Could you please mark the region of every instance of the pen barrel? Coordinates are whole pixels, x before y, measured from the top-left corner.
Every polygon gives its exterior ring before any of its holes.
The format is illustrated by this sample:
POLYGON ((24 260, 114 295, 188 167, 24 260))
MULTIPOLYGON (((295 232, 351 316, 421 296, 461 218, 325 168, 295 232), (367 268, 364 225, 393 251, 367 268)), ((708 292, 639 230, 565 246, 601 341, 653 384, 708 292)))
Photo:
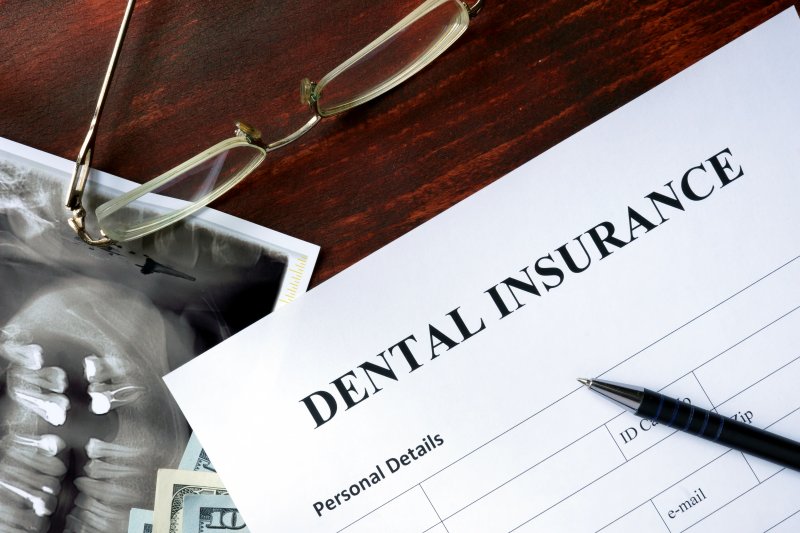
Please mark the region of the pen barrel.
POLYGON ((738 421, 720 415, 716 413, 647 389, 645 389, 643 400, 636 414, 662 424, 700 437, 795 470, 800 470, 800 443, 791 440, 738 421))

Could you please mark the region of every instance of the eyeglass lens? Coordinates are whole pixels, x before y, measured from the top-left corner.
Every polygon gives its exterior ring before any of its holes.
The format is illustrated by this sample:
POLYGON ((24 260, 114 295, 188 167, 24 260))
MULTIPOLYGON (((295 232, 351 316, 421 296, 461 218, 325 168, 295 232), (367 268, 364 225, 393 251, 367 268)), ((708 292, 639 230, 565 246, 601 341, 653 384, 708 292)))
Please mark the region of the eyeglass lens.
POLYGON ((433 60, 455 41, 468 28, 469 16, 466 6, 460 0, 438 0, 427 2, 392 29, 325 77, 317 85, 317 108, 321 115, 328 116, 344 111, 378 96, 407 79, 433 60))
POLYGON ((99 206, 96 211, 99 223, 109 237, 118 241, 130 240, 165 226, 186 215, 205 204, 234 185, 264 159, 264 153, 262 149, 243 143, 226 149, 216 150, 213 146, 209 151, 187 162, 185 169, 178 168, 154 180, 151 190, 138 191, 138 196, 123 195, 99 206))

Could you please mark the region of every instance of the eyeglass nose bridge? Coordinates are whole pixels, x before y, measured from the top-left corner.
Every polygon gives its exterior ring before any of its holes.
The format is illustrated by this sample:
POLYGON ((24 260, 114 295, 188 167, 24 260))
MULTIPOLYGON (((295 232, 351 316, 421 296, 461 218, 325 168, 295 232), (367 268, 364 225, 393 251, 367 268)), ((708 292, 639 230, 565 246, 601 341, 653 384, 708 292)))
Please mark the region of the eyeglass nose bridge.
POLYGON ((474 18, 481 11, 484 6, 485 0, 477 0, 471 7, 469 6, 467 7, 468 13, 470 18, 474 18))
POLYGON ((73 209, 72 217, 68 219, 68 223, 75 233, 80 237, 82 241, 91 246, 106 247, 114 243, 101 229, 99 238, 92 237, 87 231, 85 225, 86 211, 82 206, 74 210, 73 209))

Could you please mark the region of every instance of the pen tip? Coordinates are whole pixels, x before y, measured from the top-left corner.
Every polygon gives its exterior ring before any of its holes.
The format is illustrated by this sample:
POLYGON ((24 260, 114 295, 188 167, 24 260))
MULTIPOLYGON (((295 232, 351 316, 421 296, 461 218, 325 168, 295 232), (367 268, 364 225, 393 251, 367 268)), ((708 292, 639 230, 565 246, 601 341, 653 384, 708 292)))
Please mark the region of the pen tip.
POLYGON ((577 378, 578 381, 582 384, 586 386, 591 386, 591 380, 583 378, 577 378))

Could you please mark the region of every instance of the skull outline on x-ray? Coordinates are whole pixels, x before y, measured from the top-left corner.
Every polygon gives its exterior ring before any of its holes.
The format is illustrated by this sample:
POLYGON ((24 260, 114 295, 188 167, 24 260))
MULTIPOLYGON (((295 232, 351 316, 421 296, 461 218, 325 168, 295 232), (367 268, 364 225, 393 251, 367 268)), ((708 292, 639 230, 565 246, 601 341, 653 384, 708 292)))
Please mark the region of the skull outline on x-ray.
MULTIPOLYGON (((0 420, 0 533, 28 531, 103 532, 126 531, 130 506, 152 507, 157 468, 176 466, 187 439, 188 428, 160 376, 269 312, 274 304, 288 262, 285 253, 199 224, 179 225, 123 248, 93 251, 77 240, 63 221, 62 192, 68 177, 9 154, 9 164, 0 150, 0 420), (171 269, 163 268, 153 258, 168 257, 171 269)), ((88 191, 87 204, 103 201, 102 191, 88 191)))

